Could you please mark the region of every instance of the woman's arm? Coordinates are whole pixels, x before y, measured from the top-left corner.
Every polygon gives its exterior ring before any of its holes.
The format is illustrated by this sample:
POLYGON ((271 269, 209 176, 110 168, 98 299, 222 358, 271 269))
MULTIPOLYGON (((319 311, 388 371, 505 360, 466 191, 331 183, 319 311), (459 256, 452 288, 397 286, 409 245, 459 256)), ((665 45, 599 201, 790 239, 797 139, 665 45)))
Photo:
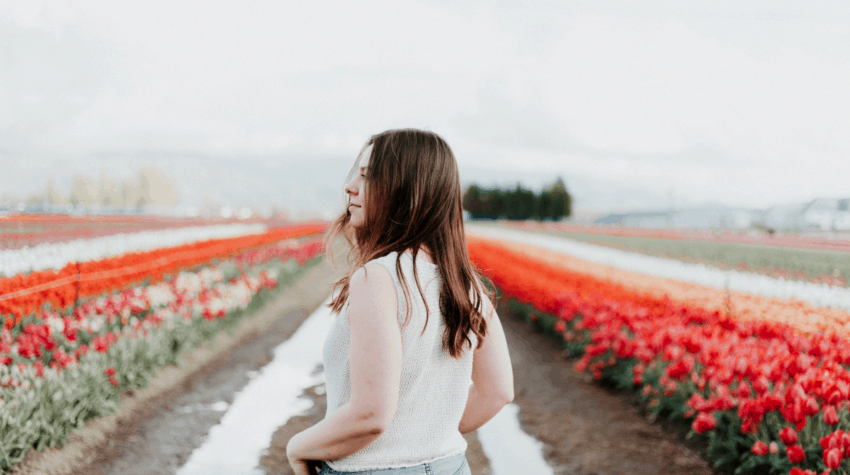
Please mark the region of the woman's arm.
POLYGON ((287 446, 287 456, 290 461, 321 460, 334 460, 354 453, 366 447, 379 438, 383 431, 380 423, 367 414, 359 413, 352 407, 351 403, 347 403, 329 416, 313 426, 297 434, 291 438, 287 446))
POLYGON ((351 330, 350 357, 351 400, 316 425, 294 436, 287 445, 287 454, 290 460, 335 460, 357 452, 377 440, 386 429, 396 412, 401 374, 402 349, 401 342, 401 332, 398 322, 398 301, 394 282, 386 269, 379 264, 370 264, 367 271, 362 268, 353 273, 349 286, 349 303, 347 315, 351 330))
POLYGON ((481 347, 475 350, 473 357, 472 384, 469 391, 467 403, 461 420, 458 429, 463 434, 476 430, 496 415, 502 408, 513 400, 514 395, 512 367, 504 333, 499 317, 488 298, 484 297, 484 313, 488 330, 481 347))

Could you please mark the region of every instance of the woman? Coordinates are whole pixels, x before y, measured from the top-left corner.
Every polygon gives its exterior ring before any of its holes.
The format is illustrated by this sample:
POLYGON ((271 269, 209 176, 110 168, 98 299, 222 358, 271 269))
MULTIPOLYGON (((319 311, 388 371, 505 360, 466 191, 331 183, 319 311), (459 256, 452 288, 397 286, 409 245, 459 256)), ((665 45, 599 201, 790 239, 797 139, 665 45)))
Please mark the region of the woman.
POLYGON ((408 129, 388 131, 371 137, 357 159, 345 187, 350 206, 328 231, 328 244, 342 233, 352 246, 349 255, 353 271, 336 283, 331 307, 339 314, 322 348, 328 406, 325 419, 295 436, 288 442, 287 455, 296 475, 331 474, 469 474, 463 434, 479 428, 513 399, 513 376, 504 333, 492 303, 492 292, 486 291, 466 252, 460 184, 456 160, 446 141, 434 133, 408 129))

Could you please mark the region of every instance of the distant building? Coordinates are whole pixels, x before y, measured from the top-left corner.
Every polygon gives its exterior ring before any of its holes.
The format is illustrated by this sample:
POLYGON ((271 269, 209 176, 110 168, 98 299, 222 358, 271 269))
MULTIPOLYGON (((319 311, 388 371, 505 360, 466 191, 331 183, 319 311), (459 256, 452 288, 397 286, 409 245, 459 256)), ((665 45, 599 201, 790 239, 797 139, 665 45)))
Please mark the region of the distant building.
POLYGON ((850 199, 832 199, 820 198, 801 204, 774 206, 763 212, 756 222, 778 230, 787 229, 805 229, 826 231, 839 230, 850 230, 850 199))
POLYGON ((707 207, 708 208, 688 209, 660 212, 642 212, 609 214, 598 218, 594 221, 595 224, 627 226, 628 227, 656 228, 697 229, 748 229, 756 219, 755 217, 756 211, 746 209, 707 207))
POLYGON ((838 199, 815 199, 808 203, 802 211, 802 223, 804 228, 817 228, 821 230, 829 230, 833 229, 833 223, 835 215, 838 210, 838 199))
POLYGON ((847 198, 838 200, 838 208, 833 223, 833 229, 838 230, 850 230, 850 198, 847 198))
POLYGON ((761 218, 758 223, 773 229, 779 230, 786 229, 798 228, 802 227, 802 214, 806 206, 805 204, 792 204, 788 205, 777 205, 769 208, 761 213, 761 218))
POLYGON ((846 230, 850 230, 850 211, 836 211, 833 222, 833 229, 845 231, 846 230))
POLYGON ((727 210, 721 213, 721 226, 730 229, 749 229, 753 223, 754 217, 754 213, 752 210, 740 209, 733 209, 727 210))
POLYGON ((819 198, 805 203, 778 205, 762 210, 710 206, 699 208, 652 212, 611 213, 594 219, 594 224, 647 228, 713 229, 745 230, 757 226, 771 228, 778 231, 789 230, 850 231, 850 199, 831 199, 819 198))

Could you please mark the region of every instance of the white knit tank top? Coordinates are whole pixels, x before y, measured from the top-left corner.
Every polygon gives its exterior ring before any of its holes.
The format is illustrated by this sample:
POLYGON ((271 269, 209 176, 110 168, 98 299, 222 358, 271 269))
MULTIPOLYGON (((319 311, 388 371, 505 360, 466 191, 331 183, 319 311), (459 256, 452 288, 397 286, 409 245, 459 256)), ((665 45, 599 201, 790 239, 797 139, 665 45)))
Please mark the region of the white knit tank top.
MULTIPOLYGON (((442 283, 438 266, 417 258, 417 272, 430 313, 424 334, 420 335, 425 324, 426 310, 414 280, 412 255, 402 252, 401 265, 411 298, 411 315, 407 325, 402 328, 402 366, 398 402, 396 414, 384 433, 372 444, 349 456, 327 462, 332 469, 340 471, 359 471, 409 467, 465 452, 467 444, 458 428, 467 400, 471 379, 473 351, 465 346, 463 355, 459 360, 452 358, 447 350, 442 350, 442 337, 446 325, 440 310, 439 295, 442 283)), ((327 406, 326 417, 350 400, 351 390, 349 358, 350 328, 346 317, 348 306, 347 301, 327 337, 323 349, 323 362, 326 380, 327 406)), ((392 252, 386 256, 372 260, 386 267, 395 282, 398 299, 398 319, 400 326, 406 315, 405 297, 395 267, 398 253, 392 252)), ((470 332, 473 349, 477 342, 475 334, 470 332)))

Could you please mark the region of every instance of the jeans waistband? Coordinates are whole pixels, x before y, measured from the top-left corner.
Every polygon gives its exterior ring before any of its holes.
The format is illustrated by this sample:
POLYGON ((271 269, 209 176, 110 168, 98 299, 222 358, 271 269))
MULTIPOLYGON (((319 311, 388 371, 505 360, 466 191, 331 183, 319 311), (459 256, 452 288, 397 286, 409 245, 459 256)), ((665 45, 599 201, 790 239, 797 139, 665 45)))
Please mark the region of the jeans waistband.
POLYGON ((456 466, 460 467, 465 460, 466 455, 464 451, 461 453, 433 460, 428 462, 415 465, 395 468, 378 469, 355 471, 333 470, 326 462, 322 462, 322 469, 321 474, 336 475, 340 474, 349 475, 367 475, 371 474, 378 475, 392 475, 396 474, 401 475, 422 473, 423 474, 440 474, 445 473, 444 467, 447 468, 456 466))

